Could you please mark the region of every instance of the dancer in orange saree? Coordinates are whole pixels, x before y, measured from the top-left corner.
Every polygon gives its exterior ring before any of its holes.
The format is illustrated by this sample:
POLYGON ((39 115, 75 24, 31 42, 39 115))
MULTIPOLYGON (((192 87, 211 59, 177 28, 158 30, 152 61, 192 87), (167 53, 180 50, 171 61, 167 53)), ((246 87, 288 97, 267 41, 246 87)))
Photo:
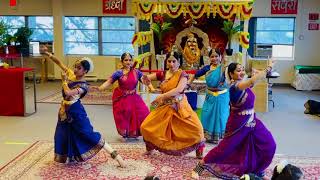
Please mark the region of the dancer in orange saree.
POLYGON ((184 92, 187 83, 188 75, 179 68, 179 59, 177 53, 172 53, 167 55, 167 63, 168 71, 155 73, 147 76, 146 80, 144 81, 157 80, 161 81, 160 87, 161 93, 152 103, 155 108, 147 117, 143 122, 141 126, 141 132, 145 141, 148 155, 153 149, 171 155, 183 155, 195 150, 196 150, 198 159, 202 157, 204 146, 204 135, 201 123, 196 113, 192 109, 188 102, 184 92))

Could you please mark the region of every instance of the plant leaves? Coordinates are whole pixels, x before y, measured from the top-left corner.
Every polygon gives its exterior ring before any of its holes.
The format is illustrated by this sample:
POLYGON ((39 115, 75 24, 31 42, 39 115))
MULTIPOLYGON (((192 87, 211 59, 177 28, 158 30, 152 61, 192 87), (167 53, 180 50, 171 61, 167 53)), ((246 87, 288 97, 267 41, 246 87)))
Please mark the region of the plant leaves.
POLYGON ((161 28, 163 32, 169 31, 172 27, 171 25, 173 25, 171 23, 165 22, 163 23, 161 28))
POLYGON ((151 28, 156 35, 159 36, 161 29, 160 25, 157 23, 153 23, 151 26, 151 28))

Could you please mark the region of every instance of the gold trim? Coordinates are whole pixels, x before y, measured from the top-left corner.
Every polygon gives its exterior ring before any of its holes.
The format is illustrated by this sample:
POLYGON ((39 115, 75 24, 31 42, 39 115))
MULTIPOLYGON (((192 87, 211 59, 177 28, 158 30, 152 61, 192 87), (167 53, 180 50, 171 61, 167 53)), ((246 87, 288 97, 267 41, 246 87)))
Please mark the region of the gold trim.
POLYGON ((79 156, 73 156, 70 158, 66 156, 68 155, 62 155, 55 153, 54 160, 55 161, 61 163, 71 162, 74 161, 81 162, 85 161, 89 159, 99 152, 104 146, 105 142, 105 140, 101 137, 99 141, 95 146, 85 153, 84 153, 79 156))
POLYGON ((218 96, 227 92, 227 89, 226 89, 219 91, 210 91, 209 89, 207 90, 208 94, 210 94, 214 96, 218 96))

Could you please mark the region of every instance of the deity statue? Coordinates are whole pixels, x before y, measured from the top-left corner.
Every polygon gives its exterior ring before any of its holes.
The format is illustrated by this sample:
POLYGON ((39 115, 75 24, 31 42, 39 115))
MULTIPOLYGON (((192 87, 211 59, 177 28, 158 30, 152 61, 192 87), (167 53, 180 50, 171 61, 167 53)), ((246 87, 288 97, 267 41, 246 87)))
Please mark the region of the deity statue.
POLYGON ((203 61, 201 55, 201 50, 199 49, 197 39, 193 33, 189 33, 187 37, 188 37, 183 50, 183 60, 181 64, 182 69, 190 70, 191 69, 198 69, 203 65, 203 61))

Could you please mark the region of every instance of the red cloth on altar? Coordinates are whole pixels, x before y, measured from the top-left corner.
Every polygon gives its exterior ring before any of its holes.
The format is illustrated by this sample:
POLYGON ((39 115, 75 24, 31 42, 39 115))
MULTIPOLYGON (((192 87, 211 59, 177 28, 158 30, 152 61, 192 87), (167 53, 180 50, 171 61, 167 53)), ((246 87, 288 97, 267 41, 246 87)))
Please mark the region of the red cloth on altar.
POLYGON ((31 68, 10 68, 8 69, 0 68, 0 82, 1 86, 0 91, 0 115, 3 116, 24 116, 24 87, 24 73, 29 71, 33 71, 33 69, 31 68))

